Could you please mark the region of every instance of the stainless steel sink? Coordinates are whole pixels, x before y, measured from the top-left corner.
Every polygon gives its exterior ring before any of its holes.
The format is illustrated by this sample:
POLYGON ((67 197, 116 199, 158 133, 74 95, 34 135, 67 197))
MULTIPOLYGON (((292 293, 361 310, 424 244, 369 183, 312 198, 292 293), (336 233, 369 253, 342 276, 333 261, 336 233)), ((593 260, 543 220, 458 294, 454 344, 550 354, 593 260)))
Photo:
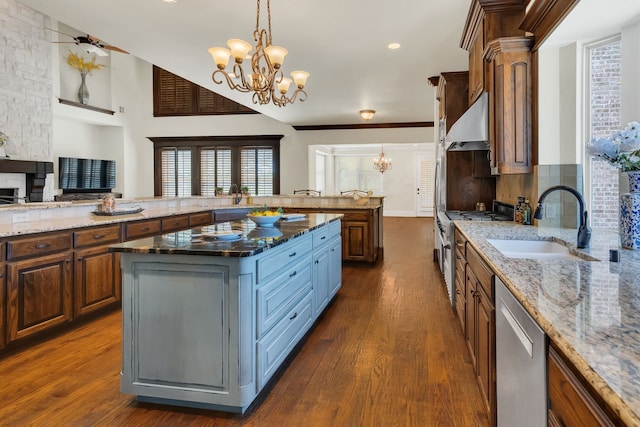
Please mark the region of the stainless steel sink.
POLYGON ((587 256, 578 256, 570 252, 569 248, 560 243, 550 240, 529 240, 507 239, 488 239, 486 240, 505 256, 509 258, 530 259, 570 260, 577 261, 595 261, 595 259, 587 256))

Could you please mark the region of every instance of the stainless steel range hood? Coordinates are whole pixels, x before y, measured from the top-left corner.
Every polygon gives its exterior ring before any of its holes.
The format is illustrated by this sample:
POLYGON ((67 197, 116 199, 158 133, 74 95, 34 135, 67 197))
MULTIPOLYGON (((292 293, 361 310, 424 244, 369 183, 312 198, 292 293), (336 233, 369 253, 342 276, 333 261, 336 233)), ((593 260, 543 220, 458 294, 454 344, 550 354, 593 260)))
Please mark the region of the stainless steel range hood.
POLYGON ((488 93, 483 93, 453 125, 447 134, 445 140, 448 147, 447 150, 454 151, 489 150, 489 135, 488 128, 489 124, 488 105, 488 93))

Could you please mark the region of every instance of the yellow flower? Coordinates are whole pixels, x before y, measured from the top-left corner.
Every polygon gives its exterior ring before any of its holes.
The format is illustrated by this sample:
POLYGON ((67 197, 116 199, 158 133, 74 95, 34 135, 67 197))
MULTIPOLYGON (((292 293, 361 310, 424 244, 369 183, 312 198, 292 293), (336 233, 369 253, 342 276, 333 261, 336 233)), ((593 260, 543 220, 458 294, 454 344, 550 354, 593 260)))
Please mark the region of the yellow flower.
POLYGON ((96 58, 95 54, 93 54, 90 60, 88 60, 81 56, 70 51, 66 59, 68 65, 75 69, 84 74, 91 74, 93 70, 99 70, 105 66, 104 64, 95 64, 96 58))

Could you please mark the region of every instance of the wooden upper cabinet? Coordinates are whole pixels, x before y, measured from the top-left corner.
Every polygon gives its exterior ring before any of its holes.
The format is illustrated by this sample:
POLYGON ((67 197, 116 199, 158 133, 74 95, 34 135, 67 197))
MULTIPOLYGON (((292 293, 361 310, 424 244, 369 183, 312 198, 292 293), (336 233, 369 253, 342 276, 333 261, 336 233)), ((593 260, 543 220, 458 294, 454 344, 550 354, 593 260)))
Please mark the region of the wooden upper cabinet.
POLYGON ((457 121, 467 108, 467 96, 469 85, 469 73, 465 71, 460 72, 444 72, 439 77, 436 95, 436 99, 438 99, 440 108, 440 120, 445 119, 446 131, 447 133, 453 124, 457 121))
POLYGON ((516 174, 531 173, 533 169, 532 152, 532 87, 531 54, 530 50, 534 39, 527 37, 510 37, 497 39, 489 43, 486 49, 484 57, 489 63, 489 72, 487 76, 487 82, 491 95, 489 99, 489 126, 491 153, 491 165, 493 174, 516 174))
POLYGON ((469 52, 469 73, 468 106, 472 105, 481 94, 486 91, 485 80, 488 66, 482 57, 488 42, 501 37, 524 36, 525 32, 519 28, 525 13, 526 0, 474 0, 471 4, 460 44, 461 47, 469 52))
POLYGON ((154 65, 153 75, 154 117, 175 116, 231 114, 258 114, 256 111, 182 78, 154 65))

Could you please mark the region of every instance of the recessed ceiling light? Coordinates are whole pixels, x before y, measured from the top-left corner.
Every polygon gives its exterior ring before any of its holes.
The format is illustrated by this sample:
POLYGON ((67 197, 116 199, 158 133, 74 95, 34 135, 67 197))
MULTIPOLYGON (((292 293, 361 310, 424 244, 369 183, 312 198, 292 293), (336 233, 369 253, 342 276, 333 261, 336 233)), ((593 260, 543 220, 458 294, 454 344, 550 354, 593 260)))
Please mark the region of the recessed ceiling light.
POLYGON ((178 1, 176 0, 161 0, 167 3, 175 3, 178 1))
POLYGON ((390 43, 388 46, 388 48, 392 50, 399 49, 401 45, 398 43, 393 42, 395 43, 390 43))

